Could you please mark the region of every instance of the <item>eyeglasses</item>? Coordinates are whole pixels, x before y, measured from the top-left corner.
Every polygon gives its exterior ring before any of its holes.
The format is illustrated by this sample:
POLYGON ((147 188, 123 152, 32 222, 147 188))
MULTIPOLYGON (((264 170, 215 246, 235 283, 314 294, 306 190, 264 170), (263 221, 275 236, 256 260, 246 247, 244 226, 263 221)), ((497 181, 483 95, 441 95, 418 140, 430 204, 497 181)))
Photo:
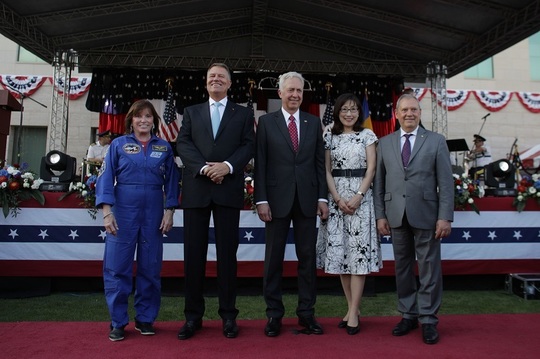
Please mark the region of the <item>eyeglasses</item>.
POLYGON ((349 111, 353 114, 358 113, 358 108, 341 108, 340 111, 341 113, 345 114, 349 112, 349 111))

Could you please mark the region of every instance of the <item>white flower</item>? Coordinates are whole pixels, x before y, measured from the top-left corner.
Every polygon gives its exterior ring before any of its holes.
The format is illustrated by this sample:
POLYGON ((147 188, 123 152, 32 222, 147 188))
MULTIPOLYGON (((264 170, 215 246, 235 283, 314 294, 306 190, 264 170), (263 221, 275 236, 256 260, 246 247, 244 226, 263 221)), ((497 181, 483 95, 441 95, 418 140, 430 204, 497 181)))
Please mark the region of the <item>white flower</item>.
POLYGON ((249 182, 252 181, 252 178, 248 176, 246 177, 245 178, 245 182, 249 182))
POLYGON ((453 176, 455 179, 459 179, 460 178, 459 175, 454 173, 453 176))
POLYGON ((87 196, 88 192, 85 190, 84 189, 81 193, 82 196, 85 197, 87 196))
POLYGON ((474 203, 474 202, 473 198, 468 198, 467 202, 470 204, 474 203))
POLYGON ((36 180, 35 180, 31 186, 32 189, 39 189, 40 185, 44 182, 43 181, 42 179, 38 179, 36 180))
POLYGON ((7 188, 7 182, 2 182, 0 185, 1 188, 3 189, 7 188))
POLYGON ((532 180, 535 182, 539 180, 540 178, 540 174, 537 173, 532 175, 532 180))
POLYGON ((533 194, 534 195, 537 191, 535 187, 532 186, 527 188, 529 189, 527 190, 529 194, 533 194))
POLYGON ((460 185, 456 185, 456 189, 459 191, 461 188, 461 186, 460 185))
POLYGON ((25 180, 25 182, 23 184, 23 188, 30 188, 30 184, 25 180))
POLYGON ((523 201, 524 197, 522 195, 518 195, 517 198, 518 201, 523 201))
POLYGON ((83 184, 81 182, 77 182, 76 184, 76 188, 79 189, 83 187, 83 184))

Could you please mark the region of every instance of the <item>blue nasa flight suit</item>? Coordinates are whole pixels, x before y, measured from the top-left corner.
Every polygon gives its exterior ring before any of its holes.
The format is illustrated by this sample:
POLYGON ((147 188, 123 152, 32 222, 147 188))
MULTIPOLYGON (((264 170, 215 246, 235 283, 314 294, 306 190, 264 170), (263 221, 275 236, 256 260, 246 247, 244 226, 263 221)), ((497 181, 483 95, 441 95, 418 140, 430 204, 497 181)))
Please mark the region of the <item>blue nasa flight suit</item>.
POLYGON ((103 272, 105 295, 111 318, 111 327, 118 328, 128 325, 128 298, 132 291, 133 259, 136 250, 137 269, 134 302, 136 313, 135 321, 153 323, 159 312, 161 296, 161 287, 160 274, 162 266, 163 236, 159 229, 165 208, 179 206, 179 172, 174 160, 174 156, 169 143, 155 136, 150 139, 145 150, 132 133, 115 139, 111 144, 105 158, 96 183, 96 206, 111 204, 118 227, 117 236, 107 233, 104 255, 103 272))

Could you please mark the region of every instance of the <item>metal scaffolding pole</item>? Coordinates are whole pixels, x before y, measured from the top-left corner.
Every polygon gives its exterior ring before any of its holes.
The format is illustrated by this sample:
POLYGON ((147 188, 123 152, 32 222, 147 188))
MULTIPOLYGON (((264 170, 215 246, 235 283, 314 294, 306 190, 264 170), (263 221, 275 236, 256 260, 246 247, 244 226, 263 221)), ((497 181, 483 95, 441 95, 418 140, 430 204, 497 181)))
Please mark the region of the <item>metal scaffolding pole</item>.
POLYGON ((53 63, 54 71, 52 93, 52 97, 51 114, 49 130, 49 151, 54 150, 58 150, 65 153, 67 148, 68 123, 69 111, 69 98, 71 73, 77 64, 78 57, 76 51, 70 49, 66 51, 56 51, 53 63))
POLYGON ((429 82, 431 90, 432 129, 432 131, 442 134, 447 139, 448 129, 447 116, 448 112, 447 105, 447 94, 446 83, 447 67, 435 61, 431 61, 427 67, 427 81, 429 82))

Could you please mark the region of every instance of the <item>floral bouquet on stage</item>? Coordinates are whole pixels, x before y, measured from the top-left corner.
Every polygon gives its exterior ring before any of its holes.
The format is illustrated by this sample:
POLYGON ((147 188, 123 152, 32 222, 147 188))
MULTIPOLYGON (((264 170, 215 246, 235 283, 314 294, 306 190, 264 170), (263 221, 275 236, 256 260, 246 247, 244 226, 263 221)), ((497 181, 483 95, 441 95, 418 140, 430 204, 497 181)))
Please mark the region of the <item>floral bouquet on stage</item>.
POLYGON ((454 205, 456 209, 466 210, 466 206, 470 206, 478 215, 479 211, 474 201, 474 197, 480 197, 480 192, 477 186, 474 185, 473 181, 469 178, 467 174, 459 175, 453 173, 454 181, 454 205))
POLYGON ((520 181, 517 187, 517 195, 514 200, 513 204, 520 213, 525 207, 527 200, 531 198, 536 200, 540 205, 540 174, 534 174, 531 176, 524 176, 520 181))
POLYGON ((244 169, 244 209, 250 209, 255 211, 256 207, 254 201, 254 191, 253 170, 253 166, 250 162, 244 169))
POLYGON ((70 183, 69 190, 65 195, 58 199, 61 200, 72 193, 76 193, 77 197, 81 198, 83 200, 78 204, 87 209, 90 215, 95 221, 98 210, 95 205, 95 188, 97 179, 97 175, 93 174, 86 177, 84 182, 74 182, 70 183))
POLYGON ((43 180, 39 179, 35 173, 27 169, 28 164, 24 163, 20 168, 17 164, 6 166, 0 170, 0 203, 2 207, 4 216, 6 219, 10 212, 14 218, 20 211, 19 205, 21 201, 28 200, 33 198, 42 205, 45 203, 45 198, 39 188, 43 180))

